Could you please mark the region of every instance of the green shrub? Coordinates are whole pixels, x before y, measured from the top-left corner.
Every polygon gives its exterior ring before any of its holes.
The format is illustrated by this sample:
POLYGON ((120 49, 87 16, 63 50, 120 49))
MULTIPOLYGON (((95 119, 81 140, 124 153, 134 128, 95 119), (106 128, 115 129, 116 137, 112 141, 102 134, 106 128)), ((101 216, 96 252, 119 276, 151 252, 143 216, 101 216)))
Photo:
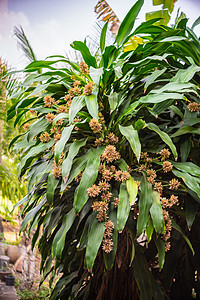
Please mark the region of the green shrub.
POLYGON ((193 31, 187 27, 187 19, 177 21, 174 28, 156 24, 157 19, 144 22, 130 35, 136 17, 143 2, 139 0, 127 15, 120 27, 113 45, 105 47, 105 30, 102 31, 100 43, 101 55, 98 63, 84 42, 75 41, 71 46, 81 52, 84 61, 79 64, 72 62, 61 56, 50 57, 43 61, 32 62, 25 69, 26 78, 18 95, 18 99, 8 112, 8 116, 16 116, 16 123, 20 123, 20 118, 31 111, 35 115, 26 122, 31 124, 24 135, 15 137, 15 147, 21 154, 21 162, 19 168, 19 175, 29 178, 28 194, 17 205, 24 204, 22 229, 35 230, 32 242, 33 248, 37 242, 42 258, 41 268, 44 278, 50 275, 50 287, 56 274, 60 274, 60 279, 56 282, 50 299, 139 299, 163 299, 167 297, 174 299, 191 299, 192 289, 196 288, 195 273, 199 266, 200 237, 198 231, 200 221, 198 215, 200 199, 199 137, 200 109, 199 93, 200 57, 200 43, 193 31), (143 43, 138 45, 135 50, 123 52, 124 46, 131 36, 143 37, 143 43), (42 226, 42 236, 38 235, 42 226))

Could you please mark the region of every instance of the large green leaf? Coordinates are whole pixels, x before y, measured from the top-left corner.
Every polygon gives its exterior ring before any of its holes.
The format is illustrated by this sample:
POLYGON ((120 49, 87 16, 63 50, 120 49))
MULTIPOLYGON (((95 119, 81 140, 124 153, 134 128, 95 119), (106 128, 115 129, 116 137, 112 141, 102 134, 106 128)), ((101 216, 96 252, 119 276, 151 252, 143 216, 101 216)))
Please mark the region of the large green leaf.
POLYGON ((160 270, 162 269, 165 261, 165 244, 164 240, 161 239, 161 237, 157 237, 157 239, 155 236, 154 240, 158 251, 158 257, 160 270))
POLYGON ((200 177, 200 167, 195 164, 191 162, 174 162, 172 161, 173 166, 177 169, 186 173, 189 173, 194 176, 200 177))
POLYGON ((104 222, 98 222, 96 218, 95 218, 92 225, 89 233, 87 245, 86 250, 86 256, 85 254, 87 268, 90 270, 92 269, 94 262, 98 252, 100 246, 103 239, 105 228, 104 222))
POLYGON ((150 213, 152 218, 154 228, 157 233, 162 233, 164 231, 165 225, 164 221, 162 208, 160 202, 160 196, 158 192, 154 191, 153 191, 152 195, 153 201, 153 203, 150 209, 150 213))
POLYGON ((54 193, 57 186, 59 182, 60 181, 56 178, 54 176, 51 172, 48 177, 47 186, 47 188, 46 192, 47 202, 51 205, 53 203, 54 197, 54 193))
POLYGON ((90 68, 90 76, 93 82, 98 86, 99 84, 100 79, 103 73, 103 68, 96 68, 98 69, 91 67, 90 68))
POLYGON ((134 177, 130 177, 126 182, 126 186, 129 196, 130 201, 130 205, 133 205, 135 203, 138 191, 138 187, 137 182, 132 178, 134 177))
POLYGON ((74 118, 79 111, 85 106, 85 97, 83 96, 77 96, 79 97, 74 97, 72 100, 71 105, 69 111, 69 123, 72 123, 74 119, 74 118))
POLYGON ((146 123, 146 127, 151 130, 157 132, 160 137, 170 148, 176 160, 178 158, 178 154, 176 148, 168 134, 160 130, 160 129, 156 124, 152 123, 148 123, 147 125, 146 123))
POLYGON ((56 143, 54 152, 55 162, 58 163, 60 156, 64 149, 66 143, 69 139, 71 135, 71 133, 74 127, 74 125, 70 125, 70 126, 64 128, 61 136, 61 139, 56 143))
POLYGON ((141 151, 141 145, 138 134, 138 131, 134 129, 132 125, 124 127, 124 126, 119 125, 119 129, 121 133, 121 134, 125 136, 129 142, 133 151, 136 156, 136 157, 139 162, 141 151))
POLYGON ((81 141, 75 140, 70 146, 68 154, 66 158, 63 162, 62 167, 62 176, 65 178, 69 176, 69 173, 71 169, 74 157, 77 155, 81 147, 83 147, 86 143, 87 140, 79 140, 81 141))
POLYGON ((30 150, 22 159, 19 166, 19 173, 20 175, 22 171, 25 166, 25 165, 29 159, 30 159, 37 156, 39 154, 52 147, 54 143, 54 140, 51 140, 47 143, 41 143, 36 146, 31 148, 30 150))
POLYGON ((195 177, 190 175, 189 173, 177 171, 178 170, 172 170, 173 174, 178 177, 182 179, 188 188, 195 192, 198 196, 199 198, 200 196, 200 186, 196 178, 195 177))
POLYGON ((148 217, 151 206, 153 202, 152 191, 152 185, 148 182, 146 177, 143 176, 141 182, 140 186, 141 188, 141 194, 139 200, 139 214, 137 224, 137 236, 139 236, 142 234, 146 227, 148 221, 148 217))
POLYGON ((45 200, 47 199, 43 198, 40 203, 28 212, 22 222, 20 229, 20 233, 22 232, 27 225, 35 216, 39 211, 45 203, 47 201, 45 200))
POLYGON ((120 187, 119 200, 118 208, 117 213, 117 217, 118 231, 120 231, 121 232, 124 228, 129 215, 130 209, 131 208, 130 205, 129 194, 126 187, 126 183, 124 182, 123 182, 120 187))
POLYGON ((45 118, 42 118, 32 124, 30 126, 28 131, 28 135, 27 139, 28 141, 37 135, 42 132, 47 128, 48 124, 48 123, 45 118))
POLYGON ((62 225, 55 235, 52 246, 52 256, 55 257, 60 258, 65 244, 65 240, 67 232, 68 232, 72 225, 75 219, 74 209, 71 209, 63 219, 62 224, 62 225))
POLYGON ((120 46, 123 44, 130 33, 133 27, 138 14, 140 12, 142 5, 143 7, 144 0, 138 0, 132 7, 124 19, 119 28, 118 33, 115 40, 118 46, 120 46))
POLYGON ((142 103, 159 103, 164 101, 174 99, 172 100, 178 99, 183 100, 185 99, 184 95, 177 93, 164 93, 164 91, 161 95, 160 93, 155 94, 151 94, 151 93, 143 97, 141 97, 139 101, 142 103))
POLYGON ((71 43, 72 48, 74 48, 76 50, 80 51, 82 55, 84 60, 88 65, 89 66, 93 66, 95 69, 96 65, 96 60, 94 56, 92 56, 86 44, 80 41, 74 41, 72 45, 71 43))
POLYGON ((194 64, 193 64, 186 69, 179 69, 176 75, 170 80, 173 82, 187 82, 191 80, 195 74, 195 73, 200 71, 200 67, 194 64))
POLYGON ((74 204, 75 214, 79 213, 88 199, 87 190, 90 187, 95 183, 98 174, 98 170, 100 162, 100 157, 103 152, 104 148, 105 147, 100 147, 91 150, 90 156, 85 169, 82 176, 80 183, 76 190, 74 197, 74 204))
POLYGON ((193 198, 187 196, 184 201, 185 201, 185 209, 186 221, 189 229, 191 229, 193 223, 195 219, 197 213, 198 203, 194 200, 193 199, 193 198))
POLYGON ((163 74, 166 70, 166 68, 164 68, 160 70, 155 70, 151 75, 147 77, 146 82, 144 88, 145 92, 146 91, 150 84, 151 85, 154 81, 155 83, 155 80, 163 74))
POLYGON ((101 30, 100 42, 100 46, 101 52, 102 54, 105 48, 106 35, 108 24, 108 22, 106 22, 103 27, 102 32, 101 30))
POLYGON ((97 95, 91 94, 93 95, 85 96, 85 101, 88 111, 93 118, 97 120, 98 120, 98 108, 97 95))

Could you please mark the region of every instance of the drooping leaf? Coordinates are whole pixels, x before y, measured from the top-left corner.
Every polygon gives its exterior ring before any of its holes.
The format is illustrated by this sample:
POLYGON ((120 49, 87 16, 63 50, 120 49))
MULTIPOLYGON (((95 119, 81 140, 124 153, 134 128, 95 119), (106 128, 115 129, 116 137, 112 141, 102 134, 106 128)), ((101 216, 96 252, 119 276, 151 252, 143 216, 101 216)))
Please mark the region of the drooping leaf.
POLYGON ((186 221, 189 229, 191 229, 193 223, 195 219, 197 211, 198 203, 190 197, 186 197, 184 203, 185 201, 185 207, 186 221))
POLYGON ((160 196, 158 192, 154 191, 153 191, 152 195, 153 201, 153 203, 150 209, 150 212, 153 223, 154 228, 157 233, 161 233, 163 232, 165 227, 165 223, 164 221, 162 208, 160 202, 160 196))
POLYGON ((157 237, 157 239, 155 236, 154 240, 158 251, 158 255, 159 265, 160 270, 162 270, 165 260, 165 244, 164 240, 161 239, 161 237, 157 237))
POLYGON ((46 193, 47 201, 50 205, 51 204, 53 203, 54 195, 55 190, 59 182, 60 181, 56 178, 54 176, 51 172, 48 177, 47 185, 47 189, 46 193))
POLYGON ((144 88, 145 92, 149 86, 159 77, 166 71, 166 68, 164 68, 160 70, 155 70, 151 75, 147 77, 146 82, 144 88))
POLYGON ((74 118, 79 111, 85 106, 85 97, 83 96, 77 96, 79 97, 74 97, 72 100, 69 111, 69 123, 72 123, 74 119, 74 118))
POLYGON ((129 142, 133 151, 136 156, 137 160, 141 159, 140 158, 141 150, 141 145, 138 134, 137 130, 134 129, 132 125, 124 127, 124 126, 119 125, 119 129, 121 133, 121 134, 125 136, 129 142))
POLYGON ((181 172, 176 170, 172 170, 173 174, 178 177, 182 179, 188 188, 195 192, 196 193, 199 198, 200 196, 200 186, 196 178, 185 172, 181 172))
POLYGON ((93 95, 85 96, 85 101, 88 111, 93 118, 97 120, 98 120, 98 108, 97 95, 91 94, 93 95))
POLYGON ((72 225, 75 219, 74 209, 71 209, 63 219, 62 224, 60 228, 57 232, 54 238, 52 246, 52 257, 56 257, 60 258, 65 244, 65 240, 67 232, 68 232, 72 225))
POLYGON ((129 194, 127 190, 126 184, 127 183, 123 182, 120 187, 119 200, 118 208, 117 213, 117 217, 118 231, 120 231, 121 232, 124 228, 129 215, 130 209, 131 208, 130 205, 129 194))
POLYGON ((170 148, 176 160, 178 158, 178 154, 176 148, 168 134, 160 130, 160 129, 156 124, 152 123, 148 123, 147 125, 146 123, 146 127, 151 130, 157 132, 160 137, 170 148))
POLYGON ((130 205, 133 205, 135 203, 138 191, 138 187, 137 182, 132 178, 134 177, 130 177, 126 182, 126 186, 129 196, 130 201, 130 205))
POLYGON ((77 140, 73 142, 70 147, 69 150, 68 154, 66 158, 63 162, 62 167, 62 174, 63 178, 65 178, 69 176, 69 173, 71 169, 74 157, 77 155, 81 147, 82 147, 86 144, 86 140, 79 141, 77 140))
POLYGON ((147 242, 149 243, 151 241, 154 230, 154 227, 151 219, 150 216, 149 217, 146 228, 147 242))
POLYGON ((94 262, 98 252, 100 246, 103 239, 105 228, 104 222, 98 222, 96 218, 95 218, 92 225, 89 233, 87 245, 86 250, 86 256, 85 254, 87 268, 90 270, 92 269, 94 262))
POLYGON ((82 176, 80 183, 76 190, 74 197, 74 206, 75 212, 76 214, 80 212, 87 200, 88 199, 87 188, 91 187, 95 182, 96 178, 98 174, 98 170, 100 162, 100 157, 103 152, 104 148, 105 147, 99 147, 95 149, 92 149, 90 156, 85 169, 82 176))
POLYGON ((137 236, 139 236, 142 234, 146 227, 148 221, 148 217, 151 206, 153 202, 152 191, 152 185, 148 182, 146 177, 143 176, 140 184, 141 190, 141 194, 139 200, 139 214, 137 224, 137 236))
POLYGON ((56 143, 54 152, 55 162, 58 163, 60 156, 64 149, 65 145, 69 139, 72 131, 74 127, 74 125, 70 125, 70 126, 64 128, 61 136, 61 139, 56 143))

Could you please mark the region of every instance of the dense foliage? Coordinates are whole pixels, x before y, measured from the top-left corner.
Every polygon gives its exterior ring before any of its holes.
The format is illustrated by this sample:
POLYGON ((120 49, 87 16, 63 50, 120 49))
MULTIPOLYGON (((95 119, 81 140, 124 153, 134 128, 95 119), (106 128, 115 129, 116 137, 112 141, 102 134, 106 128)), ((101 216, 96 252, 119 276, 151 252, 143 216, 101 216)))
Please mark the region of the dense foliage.
POLYGON ((59 274, 50 299, 140 299, 163 299, 168 296, 172 299, 191 298, 194 291, 198 294, 198 280, 196 275, 199 269, 200 238, 198 228, 200 222, 198 213, 200 200, 199 136, 200 110, 199 90, 200 58, 200 42, 196 35, 187 25, 187 19, 182 15, 178 17, 173 28, 157 24, 158 18, 143 23, 131 33, 135 20, 144 1, 138 0, 120 26, 114 44, 105 47, 107 22, 103 28, 100 41, 100 55, 92 56, 85 42, 75 41, 71 46, 82 53, 83 60, 80 64, 74 63, 61 56, 50 57, 43 61, 34 61, 25 68, 26 79, 12 98, 18 98, 8 112, 8 120, 16 116, 16 124, 22 124, 21 119, 27 116, 27 131, 13 140, 14 148, 19 150, 21 161, 19 168, 19 177, 25 175, 29 180, 28 193, 17 205, 24 204, 22 213, 24 217, 22 227, 34 232, 32 246, 38 245, 42 258, 41 267, 44 277, 51 276, 50 286, 59 274), (141 41, 134 50, 124 52, 124 47, 131 37, 137 37, 141 41))

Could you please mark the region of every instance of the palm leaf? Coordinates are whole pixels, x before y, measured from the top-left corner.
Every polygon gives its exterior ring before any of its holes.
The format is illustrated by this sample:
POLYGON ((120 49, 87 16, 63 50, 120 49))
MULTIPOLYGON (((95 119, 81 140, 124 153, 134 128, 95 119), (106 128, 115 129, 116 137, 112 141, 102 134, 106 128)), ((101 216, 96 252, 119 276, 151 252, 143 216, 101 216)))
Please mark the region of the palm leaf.
POLYGON ((107 2, 108 1, 103 0, 99 0, 97 4, 94 9, 95 13, 97 13, 97 19, 102 18, 101 20, 105 22, 106 21, 108 21, 109 22, 111 26, 110 27, 110 31, 114 34, 116 35, 118 31, 119 27, 121 23, 117 16, 110 6, 107 2))

